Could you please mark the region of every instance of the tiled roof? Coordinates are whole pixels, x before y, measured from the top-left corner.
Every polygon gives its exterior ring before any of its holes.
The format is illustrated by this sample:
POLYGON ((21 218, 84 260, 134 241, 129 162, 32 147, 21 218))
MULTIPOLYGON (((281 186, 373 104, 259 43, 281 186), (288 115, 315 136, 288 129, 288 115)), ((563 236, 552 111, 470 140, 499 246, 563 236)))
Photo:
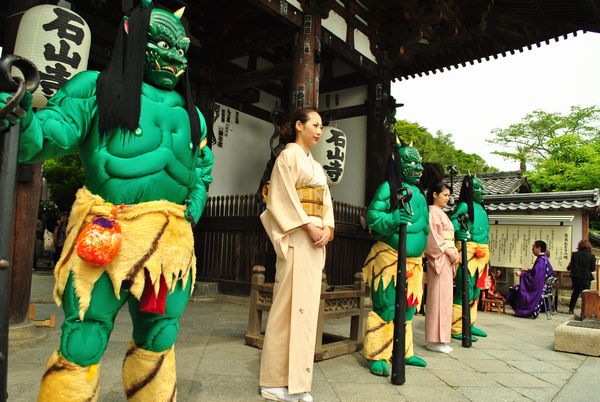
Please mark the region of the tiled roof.
MULTIPOLYGON (((500 172, 494 173, 478 174, 477 177, 483 182, 485 191, 488 195, 503 194, 526 193, 531 192, 531 188, 527 180, 527 177, 522 175, 520 171, 511 171, 507 172, 500 172)), ((458 175, 453 178, 453 194, 458 197, 464 175, 458 175)), ((450 184, 450 178, 446 178, 445 181, 450 184)))
POLYGON ((592 190, 557 192, 524 193, 520 194, 504 194, 486 195, 485 200, 486 209, 489 211, 530 211, 534 210, 545 211, 568 210, 581 210, 600 211, 600 194, 597 188, 592 190))

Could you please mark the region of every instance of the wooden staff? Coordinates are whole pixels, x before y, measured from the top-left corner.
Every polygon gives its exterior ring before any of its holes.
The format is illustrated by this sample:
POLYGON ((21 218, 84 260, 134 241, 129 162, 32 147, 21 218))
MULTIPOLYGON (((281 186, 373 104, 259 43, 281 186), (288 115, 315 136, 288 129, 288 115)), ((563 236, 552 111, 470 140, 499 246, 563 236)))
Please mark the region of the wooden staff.
MULTIPOLYGON (((8 397, 7 392, 8 336, 11 272, 10 239, 14 222, 13 210, 16 192, 16 173, 20 126, 17 122, 6 132, 0 132, 0 257, 0 402, 6 401, 8 397)), ((40 78, 38 70, 33 63, 26 59, 16 56, 8 55, 0 59, 0 92, 14 92, 13 96, 0 111, 0 122, 7 120, 17 120, 25 116, 25 111, 19 107, 20 102, 25 94, 26 90, 33 92, 37 88, 40 78), (24 82, 20 77, 11 77, 10 72, 13 66, 19 69, 25 78, 24 82)))
MULTIPOLYGON (((462 250, 461 249, 462 259, 462 270, 461 274, 462 288, 462 346, 468 348, 472 346, 470 318, 470 308, 469 285, 468 257, 467 242, 466 240, 461 240, 462 250)), ((458 216, 458 220, 463 231, 468 231, 469 214, 465 213, 458 216)))

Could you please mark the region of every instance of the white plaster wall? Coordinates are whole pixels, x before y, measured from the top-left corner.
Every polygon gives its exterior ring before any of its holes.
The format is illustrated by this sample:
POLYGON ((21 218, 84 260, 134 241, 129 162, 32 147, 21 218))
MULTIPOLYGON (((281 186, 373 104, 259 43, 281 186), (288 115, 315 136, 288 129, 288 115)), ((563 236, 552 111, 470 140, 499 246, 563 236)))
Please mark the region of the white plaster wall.
POLYGON ((336 109, 365 104, 367 96, 367 85, 362 86, 360 86, 332 92, 321 93, 319 99, 319 110, 326 113, 328 109, 336 109), (327 95, 329 95, 329 107, 327 104, 327 95), (336 94, 338 102, 336 104, 336 94))
POLYGON ((322 27, 326 29, 339 38, 345 42, 347 33, 347 24, 343 17, 332 10, 329 11, 328 18, 322 20, 322 27))
MULTIPOLYGON (((254 193, 257 189, 270 154, 269 141, 274 129, 272 124, 239 112, 239 124, 235 124, 235 109, 220 105, 222 112, 230 110, 229 135, 223 138, 222 148, 214 144, 215 164, 213 170, 214 180, 209 192, 210 196, 254 193)), ((348 119, 334 121, 330 123, 345 132, 348 142, 344 176, 342 182, 332 188, 332 196, 339 201, 357 205, 365 205, 364 194, 365 184, 367 116, 361 116, 348 119)), ((367 86, 361 86, 330 93, 330 108, 333 109, 364 104, 367 96, 367 86), (340 104, 334 105, 336 93, 340 104)), ((254 105, 270 111, 279 100, 261 91, 261 100, 254 105)), ((222 122, 220 118, 214 124, 214 136, 218 138, 219 127, 225 130, 227 122, 222 122)), ((325 94, 321 94, 319 103, 321 112, 326 112, 325 103, 325 94)))
POLYGON ((376 57, 374 55, 371 51, 370 46, 370 41, 368 37, 361 31, 355 28, 354 33, 354 41, 355 49, 364 56, 373 62, 377 63, 376 57))
POLYGON ((303 10, 302 6, 298 0, 287 0, 287 2, 294 6, 298 9, 302 11, 303 10))
MULTIPOLYGON (((228 137, 223 137, 223 148, 218 147, 216 143, 212 148, 215 159, 213 170, 213 183, 210 187, 209 196, 247 194, 256 192, 266 164, 270 156, 269 139, 273 132, 273 125, 243 113, 239 113, 239 124, 234 123, 235 110, 230 108, 231 112, 231 119, 230 126, 232 130, 228 137)), ((225 127, 220 118, 214 125, 215 138, 217 136, 219 127, 225 127)), ((221 109, 229 109, 221 105, 221 109)))

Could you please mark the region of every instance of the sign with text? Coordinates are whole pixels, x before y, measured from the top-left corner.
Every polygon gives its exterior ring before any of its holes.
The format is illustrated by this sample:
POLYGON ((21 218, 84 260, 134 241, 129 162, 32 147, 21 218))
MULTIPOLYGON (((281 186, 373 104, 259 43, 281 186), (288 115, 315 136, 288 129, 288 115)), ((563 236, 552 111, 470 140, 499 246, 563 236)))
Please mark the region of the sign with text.
POLYGON ((493 267, 522 268, 530 268, 533 264, 535 258, 532 252, 532 246, 535 240, 542 240, 547 243, 547 248, 550 253, 550 261, 555 271, 565 271, 570 260, 572 247, 572 226, 519 225, 493 224, 490 228, 490 263, 493 267))
POLYGON ((36 65, 40 72, 40 85, 33 95, 33 106, 38 107, 44 106, 49 98, 69 79, 77 73, 87 69, 91 37, 89 26, 79 15, 69 9, 52 5, 39 5, 28 10, 22 17, 17 35, 14 53, 30 60, 36 65))
POLYGON ((329 187, 333 186, 341 181, 343 176, 345 162, 346 158, 347 140, 344 132, 334 127, 326 126, 322 130, 322 135, 320 140, 311 150, 314 159, 320 163, 326 173, 329 187))

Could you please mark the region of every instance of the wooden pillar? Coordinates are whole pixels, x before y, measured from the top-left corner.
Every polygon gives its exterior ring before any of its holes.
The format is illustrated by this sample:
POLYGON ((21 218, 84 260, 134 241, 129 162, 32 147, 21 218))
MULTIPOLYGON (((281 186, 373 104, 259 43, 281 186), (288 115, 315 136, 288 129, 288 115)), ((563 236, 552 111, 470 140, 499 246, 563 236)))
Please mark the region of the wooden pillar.
POLYGON ((292 70, 290 87, 291 93, 291 110, 301 107, 306 107, 318 109, 319 85, 319 57, 321 49, 321 15, 309 7, 305 6, 305 13, 303 19, 303 25, 296 36, 294 51, 292 59, 292 70))
MULTIPOLYGON (((36 227, 41 187, 41 164, 33 165, 19 165, 17 174, 18 178, 13 235, 12 251, 11 292, 9 318, 9 324, 15 324, 20 323, 26 320, 30 297, 32 269, 36 235, 36 227)), ((8 15, 13 17, 7 18, 4 25, 3 40, 2 44, 5 54, 10 54, 14 49, 19 22, 23 12, 34 6, 47 3, 46 1, 32 0, 11 0, 8 15)))
POLYGON ((365 189, 365 203, 368 205, 373 197, 378 186, 384 180, 387 161, 391 151, 394 138, 389 133, 386 123, 390 111, 388 106, 390 97, 390 80, 380 75, 380 78, 372 80, 368 84, 367 107, 367 134, 366 157, 366 175, 367 179, 365 189))
POLYGON ((589 240, 589 211, 583 209, 582 214, 582 239, 587 240, 589 240))

